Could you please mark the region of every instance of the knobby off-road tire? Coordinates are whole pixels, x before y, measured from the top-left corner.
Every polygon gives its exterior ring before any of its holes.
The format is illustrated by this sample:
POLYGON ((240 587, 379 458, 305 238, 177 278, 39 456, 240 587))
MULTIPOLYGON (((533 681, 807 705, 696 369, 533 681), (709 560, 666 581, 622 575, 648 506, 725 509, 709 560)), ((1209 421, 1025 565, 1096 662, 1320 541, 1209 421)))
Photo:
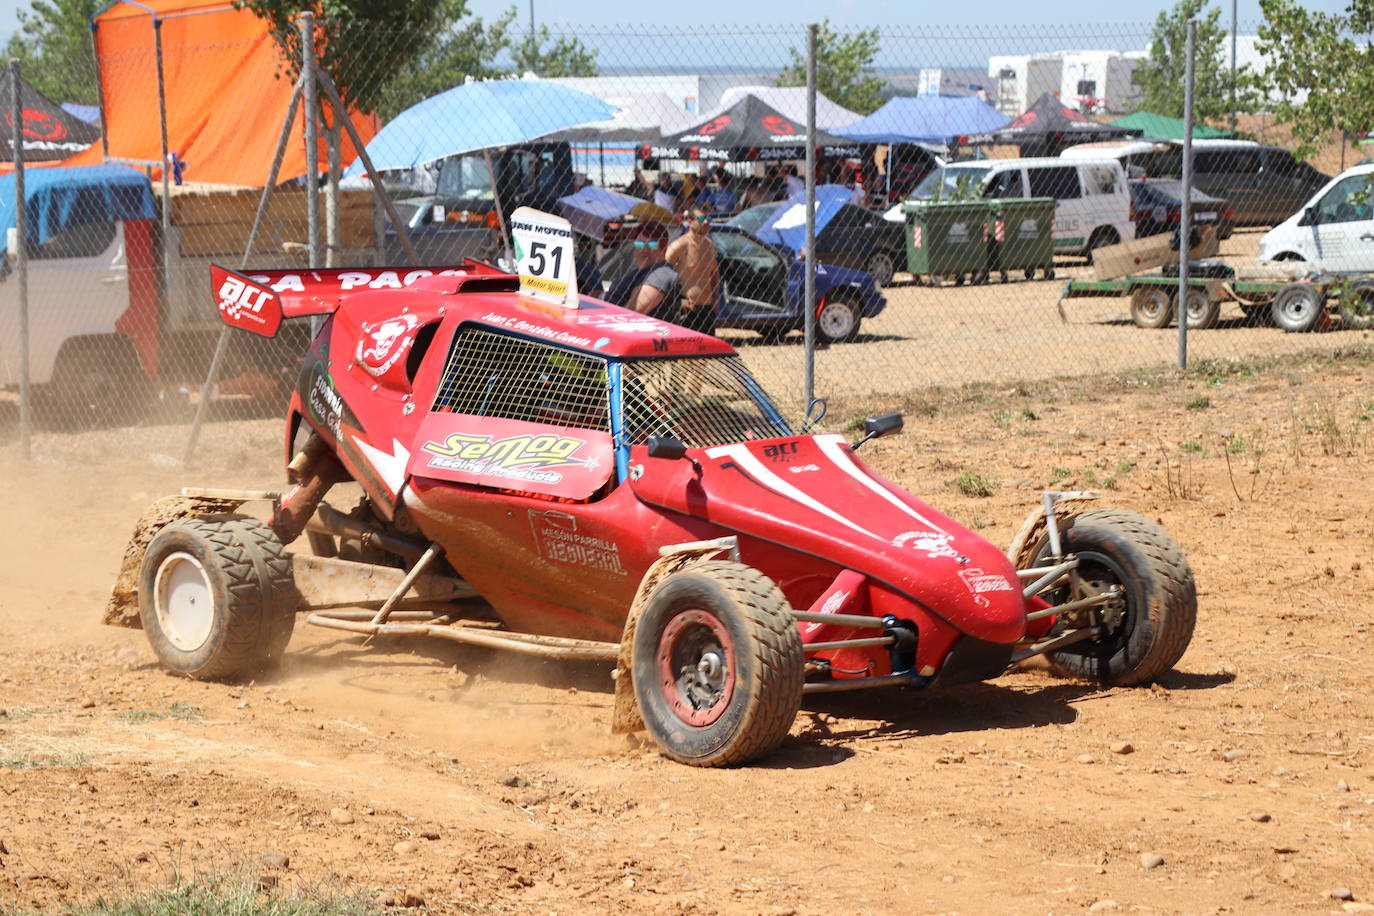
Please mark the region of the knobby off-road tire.
POLYGON ((787 735, 801 705, 804 659, 800 636, 787 601, 778 587, 759 571, 734 562, 708 562, 692 566, 668 577, 655 588, 636 624, 633 645, 633 683, 642 719, 665 756, 694 766, 727 766, 747 762, 776 748, 787 735))
POLYGON ((160 662, 171 670, 201 680, 230 679, 248 675, 281 658, 294 629, 296 597, 290 562, 278 538, 269 527, 256 519, 232 515, 186 518, 166 526, 150 542, 140 571, 139 600, 142 626, 160 662))
MULTIPOLYGON (((1085 512, 1061 522, 1062 549, 1079 557, 1079 577, 1084 586, 1080 594, 1070 595, 1061 587, 1057 601, 1099 593, 1114 584, 1124 587, 1124 614, 1118 625, 1102 637, 1081 642, 1050 654, 1050 663, 1063 675, 1093 679, 1112 686, 1144 684, 1171 668, 1181 658, 1191 639, 1197 612, 1196 588, 1192 573, 1180 546, 1158 525, 1132 512, 1099 508, 1085 512)), ((1040 547, 1041 556, 1048 552, 1047 544, 1040 547)))

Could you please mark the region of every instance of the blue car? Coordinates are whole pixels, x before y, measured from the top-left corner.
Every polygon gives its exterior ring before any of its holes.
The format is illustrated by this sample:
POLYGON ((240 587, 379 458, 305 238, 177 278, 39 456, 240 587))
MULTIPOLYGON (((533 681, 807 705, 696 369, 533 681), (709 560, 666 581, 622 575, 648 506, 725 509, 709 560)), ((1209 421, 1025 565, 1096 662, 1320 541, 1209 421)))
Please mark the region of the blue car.
MULTIPOLYGON (((775 342, 803 325, 804 261, 769 245, 735 226, 712 225, 710 236, 716 247, 722 287, 722 302, 717 321, 717 327, 757 330, 766 341, 775 342)), ((816 278, 817 309, 815 326, 818 343, 834 343, 852 340, 858 335, 862 319, 877 316, 887 304, 871 275, 852 269, 818 263, 816 278)))

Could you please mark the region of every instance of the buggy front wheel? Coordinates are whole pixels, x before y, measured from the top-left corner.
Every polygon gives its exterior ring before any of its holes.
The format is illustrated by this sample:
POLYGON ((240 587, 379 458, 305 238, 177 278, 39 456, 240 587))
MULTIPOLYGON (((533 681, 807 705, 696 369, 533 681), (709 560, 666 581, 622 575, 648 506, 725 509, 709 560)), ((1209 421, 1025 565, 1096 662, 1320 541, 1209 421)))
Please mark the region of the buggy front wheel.
POLYGON ((664 754, 680 762, 698 766, 724 766, 746 762, 776 748, 786 736, 800 707, 804 666, 802 643, 787 601, 776 585, 757 570, 731 561, 695 564, 664 579, 654 590, 634 628, 632 678, 639 709, 647 729, 664 754))
MULTIPOLYGON (((1120 596, 1090 612, 1093 619, 1073 623, 1100 626, 1102 631, 1099 637, 1072 644, 1049 655, 1051 663, 1060 673, 1115 685, 1132 685, 1148 682, 1171 668, 1183 656, 1193 633, 1197 610, 1196 587, 1190 568, 1179 545, 1158 525, 1132 512, 1097 508, 1060 522, 1063 551, 1077 556, 1079 564, 1067 583, 1041 596, 1055 605, 1103 594, 1115 585, 1120 596)), ((1049 546, 1043 543, 1036 554, 1036 566, 1046 564, 1049 546)))

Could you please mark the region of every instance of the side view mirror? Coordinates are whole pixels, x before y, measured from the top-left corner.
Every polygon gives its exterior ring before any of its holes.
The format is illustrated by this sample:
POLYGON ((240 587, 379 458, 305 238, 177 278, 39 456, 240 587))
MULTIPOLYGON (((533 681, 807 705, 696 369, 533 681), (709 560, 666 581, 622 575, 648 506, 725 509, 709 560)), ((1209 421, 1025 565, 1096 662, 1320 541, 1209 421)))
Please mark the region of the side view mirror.
POLYGON ((864 422, 864 436, 851 446, 855 450, 871 439, 879 438, 900 432, 904 426, 904 417, 899 412, 869 417, 864 422))
POLYGON ((687 448, 681 440, 671 436, 651 436, 646 439, 647 452, 650 457, 672 460, 679 460, 686 457, 687 448))
POLYGON ((1303 214, 1298 223, 1301 226, 1315 225, 1316 219, 1315 207, 1309 207, 1304 210, 1303 214))

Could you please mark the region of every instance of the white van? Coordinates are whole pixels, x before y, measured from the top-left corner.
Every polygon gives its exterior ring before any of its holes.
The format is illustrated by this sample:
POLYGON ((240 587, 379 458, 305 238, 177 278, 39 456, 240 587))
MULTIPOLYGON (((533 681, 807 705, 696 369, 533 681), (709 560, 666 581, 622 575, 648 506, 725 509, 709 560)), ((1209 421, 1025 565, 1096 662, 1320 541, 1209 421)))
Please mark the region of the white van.
POLYGON ((1374 163, 1352 167, 1330 181, 1300 209, 1261 237, 1259 259, 1269 261, 1307 261, 1320 271, 1343 273, 1374 273, 1374 163))
POLYGON ((1078 160, 1111 158, 1121 162, 1130 177, 1133 167, 1141 171, 1134 173, 1137 177, 1142 173, 1154 177, 1176 175, 1181 169, 1181 154, 1179 145, 1170 141, 1136 139, 1130 140, 1091 142, 1068 147, 1060 152, 1060 158, 1078 160))
POLYGON ((1131 218, 1130 194, 1122 164, 1111 158, 1071 160, 1049 157, 970 161, 947 164, 928 175, 911 195, 916 200, 946 200, 976 197, 991 199, 1034 197, 1052 197, 1058 201, 1053 230, 1055 252, 1090 256, 1093 249, 1135 239, 1135 225, 1131 218))

